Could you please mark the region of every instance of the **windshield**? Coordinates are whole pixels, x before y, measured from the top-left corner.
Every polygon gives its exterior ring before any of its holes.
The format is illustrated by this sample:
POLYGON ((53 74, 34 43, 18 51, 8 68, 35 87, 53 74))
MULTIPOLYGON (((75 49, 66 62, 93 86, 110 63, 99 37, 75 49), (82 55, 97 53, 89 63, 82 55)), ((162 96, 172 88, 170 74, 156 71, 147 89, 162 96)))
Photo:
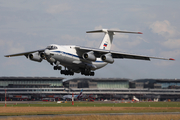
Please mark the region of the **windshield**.
POLYGON ((47 49, 52 50, 57 49, 57 47, 52 45, 51 46, 47 46, 46 50, 47 49))

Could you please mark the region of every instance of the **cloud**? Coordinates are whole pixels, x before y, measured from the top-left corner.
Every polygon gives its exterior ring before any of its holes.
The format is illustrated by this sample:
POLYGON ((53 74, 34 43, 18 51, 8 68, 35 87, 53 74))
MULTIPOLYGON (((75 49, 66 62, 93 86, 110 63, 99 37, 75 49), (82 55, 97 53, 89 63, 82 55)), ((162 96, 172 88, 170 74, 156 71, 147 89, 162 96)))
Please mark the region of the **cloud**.
MULTIPOLYGON (((77 36, 73 36, 68 34, 64 35, 62 35, 60 39, 64 40, 63 44, 68 45, 74 45, 87 46, 92 47, 93 46, 92 43, 93 45, 95 41, 94 40, 88 41, 88 40, 77 36)), ((58 39, 54 40, 58 42, 60 40, 58 39)))
POLYGON ((0 39, 0 47, 3 47, 5 44, 4 40, 0 39))
POLYGON ((65 4, 61 4, 49 6, 49 8, 45 11, 48 13, 52 14, 56 14, 66 11, 70 10, 71 8, 68 4, 64 3, 65 4))
POLYGON ((162 21, 157 21, 151 24, 150 27, 152 30, 152 32, 156 33, 162 36, 167 38, 170 37, 174 37, 177 33, 175 29, 175 27, 171 26, 170 22, 166 20, 162 21))
POLYGON ((151 24, 150 27, 154 33, 156 33, 164 37, 165 38, 163 42, 159 43, 162 45, 166 47, 166 48, 175 49, 180 48, 180 40, 179 38, 177 40, 177 37, 179 37, 179 35, 179 33, 177 29, 173 26, 171 26, 170 22, 166 20, 162 21, 157 21, 151 24))
POLYGON ((174 49, 179 48, 180 48, 180 39, 169 39, 166 41, 161 43, 162 45, 168 48, 174 49))
POLYGON ((172 66, 174 63, 174 61, 159 61, 154 63, 156 64, 154 65, 161 66, 172 66))
POLYGON ((165 51, 161 52, 161 56, 168 57, 175 58, 180 56, 180 50, 174 50, 170 51, 165 51))
POLYGON ((2 49, 7 49, 8 48, 7 52, 8 50, 8 54, 10 54, 24 52, 24 47, 20 44, 22 43, 16 43, 12 41, 6 41, 0 40, 0 46, 2 51, 4 50, 2 49))

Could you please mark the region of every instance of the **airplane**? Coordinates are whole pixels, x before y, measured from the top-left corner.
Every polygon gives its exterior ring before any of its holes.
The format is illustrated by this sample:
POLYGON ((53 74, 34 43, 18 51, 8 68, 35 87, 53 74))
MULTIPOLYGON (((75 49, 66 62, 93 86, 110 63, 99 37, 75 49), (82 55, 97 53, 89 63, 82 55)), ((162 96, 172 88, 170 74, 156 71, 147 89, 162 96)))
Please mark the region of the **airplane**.
POLYGON ((33 61, 40 62, 43 60, 47 60, 50 64, 54 66, 54 70, 60 70, 60 73, 66 75, 74 75, 74 73, 81 73, 82 75, 89 76, 93 76, 95 75, 94 71, 101 68, 105 66, 109 63, 111 64, 114 63, 114 59, 129 59, 142 60, 146 60, 150 61, 150 59, 152 59, 175 60, 172 58, 167 59, 165 58, 151 57, 147 56, 128 54, 124 53, 110 50, 112 45, 113 39, 113 35, 115 35, 115 33, 126 33, 139 34, 143 34, 140 32, 136 32, 122 31, 116 30, 102 29, 100 30, 88 31, 85 33, 97 33, 102 32, 106 33, 100 45, 99 49, 95 48, 85 47, 74 45, 63 45, 51 44, 44 49, 42 49, 26 52, 14 54, 6 55, 4 56, 7 57, 22 56, 23 54, 27 58, 33 61), (64 66, 65 70, 62 70, 62 66, 64 66))
MULTIPOLYGON (((78 99, 82 97, 82 94, 83 88, 79 94, 74 96, 74 99, 78 99)), ((62 97, 64 100, 68 99, 72 99, 72 95, 65 95, 62 97)))
POLYGON ((84 100, 93 101, 94 101, 95 97, 93 94, 87 95, 85 94, 84 96, 82 93, 82 96, 80 98, 84 100))

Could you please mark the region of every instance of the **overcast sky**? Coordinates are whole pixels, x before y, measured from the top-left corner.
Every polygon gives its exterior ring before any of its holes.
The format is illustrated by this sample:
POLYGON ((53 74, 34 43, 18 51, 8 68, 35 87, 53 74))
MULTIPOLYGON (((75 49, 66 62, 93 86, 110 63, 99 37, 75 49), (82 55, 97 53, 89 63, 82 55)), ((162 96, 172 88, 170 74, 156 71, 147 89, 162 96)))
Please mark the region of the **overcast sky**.
POLYGON ((103 33, 87 34, 86 31, 91 30, 95 30, 104 28, 109 29, 133 31, 143 32, 144 33, 140 35, 134 34, 120 34, 118 33, 114 36, 112 50, 119 51, 127 53, 176 59, 176 61, 153 60, 149 61, 133 60, 123 59, 115 60, 114 64, 110 64, 103 68, 96 71, 94 77, 97 78, 101 77, 114 78, 128 78, 132 79, 151 78, 161 78, 180 79, 180 13, 179 15, 180 7, 180 0, 112 0, 114 1, 106 0, 93 0, 89 1, 83 0, 66 0, 62 1, 58 0, 0 0, 0 68, 0 76, 6 76, 55 77, 63 77, 67 78, 86 77, 76 73, 73 77, 69 77, 59 74, 59 71, 54 71, 52 66, 45 61, 40 63, 31 61, 27 59, 23 56, 19 57, 5 58, 4 55, 11 54, 45 48, 47 46, 52 43, 62 45, 77 45, 98 48, 104 35, 103 33))

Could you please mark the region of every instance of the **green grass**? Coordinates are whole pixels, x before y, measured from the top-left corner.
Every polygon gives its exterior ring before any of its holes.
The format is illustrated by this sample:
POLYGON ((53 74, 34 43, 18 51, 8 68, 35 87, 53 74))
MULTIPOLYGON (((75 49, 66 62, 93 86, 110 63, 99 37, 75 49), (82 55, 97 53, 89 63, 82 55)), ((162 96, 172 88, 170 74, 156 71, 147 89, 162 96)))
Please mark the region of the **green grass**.
MULTIPOLYGON (((84 102, 78 101, 73 103, 75 104, 73 106, 71 102, 65 103, 48 102, 44 102, 28 103, 30 104, 26 103, 27 104, 23 103, 18 103, 17 105, 15 104, 7 104, 7 107, 180 107, 180 102, 147 102, 131 103, 111 103, 95 102, 84 102)), ((4 107, 4 104, 0 104, 0 107, 4 107)))
POLYGON ((7 104, 7 106, 5 109, 4 104, 0 104, 0 109, 2 109, 2 112, 0 112, 0 116, 4 116, 31 115, 37 115, 56 114, 80 114, 85 113, 83 114, 102 113, 137 113, 156 112, 180 112, 180 102, 150 102, 130 103, 115 103, 97 102, 86 102, 76 101, 73 106, 71 102, 65 103, 61 103, 57 104, 56 102, 35 102, 28 104, 23 103, 15 104, 7 104))

